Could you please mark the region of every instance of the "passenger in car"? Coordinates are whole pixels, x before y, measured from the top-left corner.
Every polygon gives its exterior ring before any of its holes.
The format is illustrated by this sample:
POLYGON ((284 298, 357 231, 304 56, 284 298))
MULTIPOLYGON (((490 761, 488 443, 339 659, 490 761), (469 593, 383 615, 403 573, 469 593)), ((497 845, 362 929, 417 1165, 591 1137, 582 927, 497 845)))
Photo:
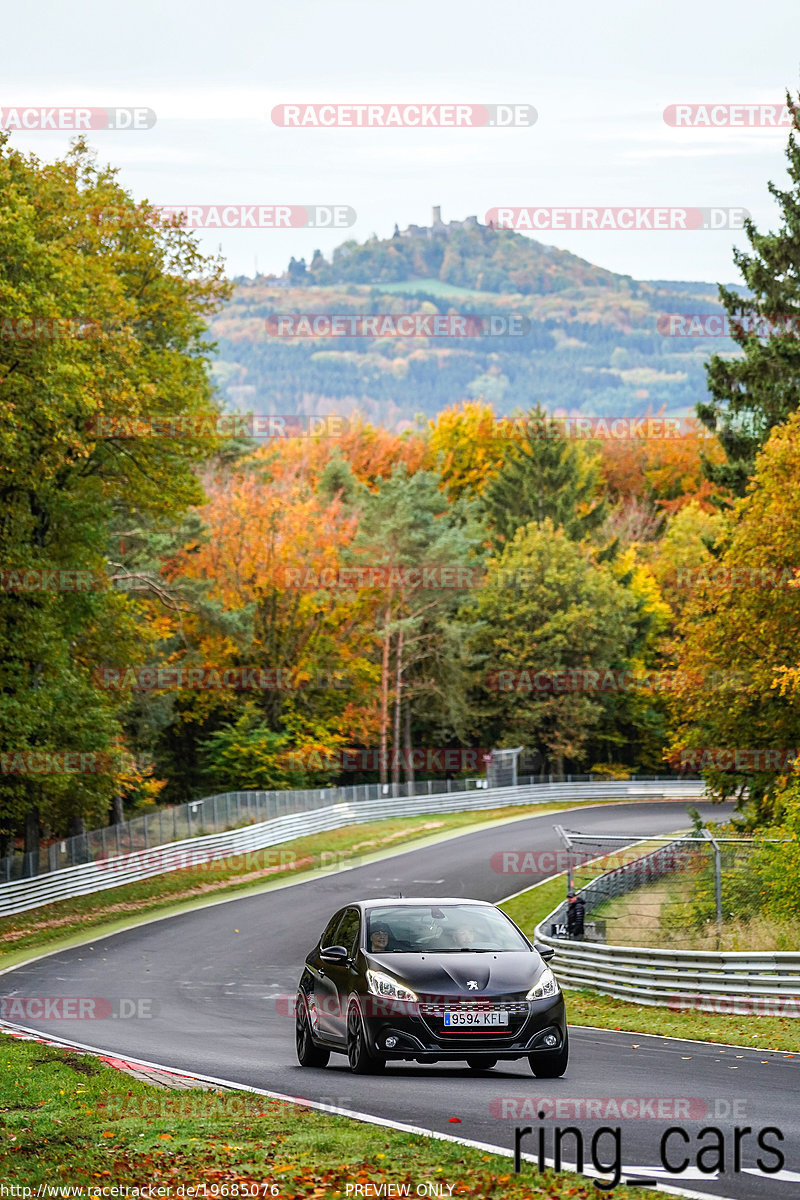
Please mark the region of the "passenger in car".
POLYGON ((461 925, 454 930, 452 936, 454 944, 460 948, 467 948, 475 944, 476 940, 476 934, 473 926, 461 925))

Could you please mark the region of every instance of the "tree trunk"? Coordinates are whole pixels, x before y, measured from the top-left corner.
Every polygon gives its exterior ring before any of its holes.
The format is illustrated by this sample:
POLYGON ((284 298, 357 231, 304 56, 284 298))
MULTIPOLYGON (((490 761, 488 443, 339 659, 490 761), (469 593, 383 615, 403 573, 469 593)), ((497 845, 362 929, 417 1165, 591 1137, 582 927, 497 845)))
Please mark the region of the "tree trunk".
POLYGON ((380 746, 379 750, 380 758, 380 779, 381 785, 386 785, 388 781, 387 768, 388 718, 389 668, 390 635, 389 630, 391 615, 391 604, 387 603, 384 618, 384 631, 381 676, 380 719, 380 746))
MULTIPOLYGON (((400 627, 398 634, 396 656, 395 701, 394 722, 393 752, 392 773, 392 785, 399 785, 400 773, 401 738, 402 681, 403 667, 403 631, 400 627)), ((393 794, 397 794, 398 786, 393 786, 393 794)))
POLYGON ((26 812, 25 819, 24 844, 24 876, 31 877, 38 874, 40 839, 39 814, 38 807, 33 806, 26 812))
POLYGON ((404 705, 404 745, 406 760, 406 781, 413 785, 415 782, 415 773, 411 740, 411 707, 410 700, 407 695, 404 705))
POLYGON ((109 824, 112 825, 120 824, 124 822, 123 796, 119 793, 115 793, 112 802, 109 824))
POLYGON ((66 830, 66 837, 82 836, 86 832, 84 819, 80 816, 74 815, 68 819, 66 830))

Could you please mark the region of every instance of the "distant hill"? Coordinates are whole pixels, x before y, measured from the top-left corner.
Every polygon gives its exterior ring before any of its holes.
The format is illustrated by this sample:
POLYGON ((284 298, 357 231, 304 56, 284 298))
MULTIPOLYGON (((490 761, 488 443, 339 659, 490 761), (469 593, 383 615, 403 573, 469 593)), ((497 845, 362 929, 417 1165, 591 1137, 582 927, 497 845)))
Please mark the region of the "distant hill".
POLYGON ((541 244, 518 233, 480 225, 474 217, 443 224, 436 209, 431 227, 411 226, 391 238, 342 243, 328 262, 318 251, 310 264, 293 260, 283 277, 237 278, 234 296, 210 328, 220 350, 214 373, 228 408, 291 414, 350 413, 357 410, 372 420, 393 427, 466 398, 484 396, 501 414, 538 402, 571 413, 624 415, 665 408, 670 415, 685 415, 706 395, 704 362, 712 352, 735 352, 729 339, 665 336, 666 314, 721 312, 715 283, 637 280, 599 268, 570 253, 541 244), (278 314, 455 314, 471 317, 514 316, 525 321, 524 336, 434 337, 345 337, 283 338, 267 331, 267 319, 278 314))
POLYGON ((547 246, 510 231, 480 225, 475 217, 443 224, 436 209, 431 227, 410 226, 401 233, 396 225, 394 237, 384 240, 375 238, 361 244, 351 240, 336 248, 330 264, 320 256, 313 259, 309 272, 312 281, 321 286, 351 283, 368 285, 430 280, 478 291, 502 294, 545 295, 580 286, 613 288, 620 277, 590 264, 568 252, 547 246))

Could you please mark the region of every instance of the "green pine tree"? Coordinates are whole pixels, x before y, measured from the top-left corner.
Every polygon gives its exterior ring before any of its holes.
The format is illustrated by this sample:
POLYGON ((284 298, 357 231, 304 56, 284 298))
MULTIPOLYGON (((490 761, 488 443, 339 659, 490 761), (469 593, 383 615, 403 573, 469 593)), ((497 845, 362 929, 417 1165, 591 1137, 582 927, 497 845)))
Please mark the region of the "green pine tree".
POLYGON ((559 435, 559 424, 538 405, 513 427, 520 436, 515 436, 503 467, 487 487, 485 497, 489 519, 500 542, 509 542, 518 529, 531 523, 540 528, 547 519, 565 531, 569 537, 579 540, 593 531, 604 521, 607 514, 606 500, 600 496, 600 464, 597 455, 583 443, 570 441, 559 435))
MULTIPOLYGON (((756 452, 763 445, 773 427, 784 422, 800 403, 800 192, 800 152, 795 133, 800 130, 798 109, 793 110, 794 125, 786 149, 791 187, 786 191, 769 182, 767 187, 781 209, 781 223, 776 233, 759 233, 751 219, 744 223, 752 254, 734 249, 734 260, 751 295, 748 299, 721 285, 718 292, 729 319, 732 337, 744 354, 734 359, 714 355, 706 366, 711 400, 697 406, 698 417, 718 437, 728 460, 718 465, 704 464, 708 478, 743 497, 749 477, 753 476, 756 452)), ((787 92, 787 105, 792 109, 791 98, 787 92)))

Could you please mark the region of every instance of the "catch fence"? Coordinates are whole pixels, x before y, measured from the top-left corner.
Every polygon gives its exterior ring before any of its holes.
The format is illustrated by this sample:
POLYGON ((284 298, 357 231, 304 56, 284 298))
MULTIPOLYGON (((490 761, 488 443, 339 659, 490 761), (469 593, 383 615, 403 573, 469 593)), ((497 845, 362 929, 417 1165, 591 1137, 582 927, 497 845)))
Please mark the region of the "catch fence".
MULTIPOLYGON (((213 862, 231 856, 276 846, 299 837, 369 821, 416 814, 470 811, 584 799, 697 799, 705 793, 703 782, 665 779, 645 781, 530 783, 513 788, 473 789, 468 794, 456 790, 406 798, 401 807, 396 797, 356 799, 340 803, 330 803, 330 789, 308 799, 309 807, 230 830, 111 855, 0 885, 0 916, 20 912, 58 900, 96 892, 196 864, 213 862)), ((253 800, 247 811, 258 811, 258 797, 269 799, 269 794, 249 793, 253 800)))
POLYGON ((769 883, 776 870, 779 839, 723 838, 707 830, 688 836, 634 842, 632 838, 574 834, 562 830, 569 864, 564 887, 574 891, 576 899, 567 898, 537 926, 536 937, 557 951, 552 966, 562 986, 589 989, 639 1003, 708 1011, 800 1016, 800 955, 793 937, 785 948, 768 947, 769 922, 757 925, 769 894, 769 883), (741 940, 741 948, 729 949, 723 943, 741 940))

